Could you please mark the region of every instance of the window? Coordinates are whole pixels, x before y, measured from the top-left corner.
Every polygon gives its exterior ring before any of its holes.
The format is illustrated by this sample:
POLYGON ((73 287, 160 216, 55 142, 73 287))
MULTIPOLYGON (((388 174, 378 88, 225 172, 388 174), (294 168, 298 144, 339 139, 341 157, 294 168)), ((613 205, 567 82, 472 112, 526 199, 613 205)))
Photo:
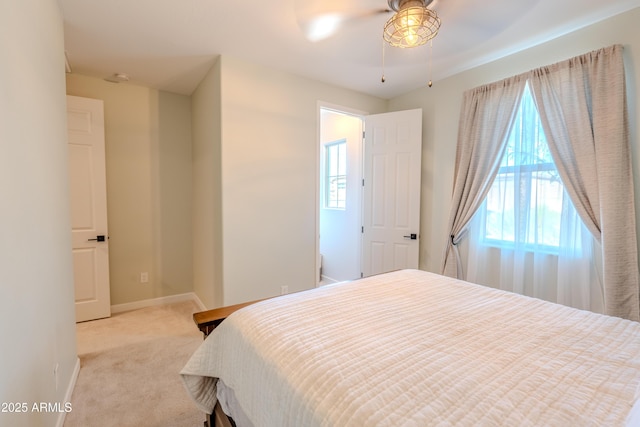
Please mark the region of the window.
POLYGON ((560 246, 560 227, 563 209, 570 202, 553 161, 533 98, 527 85, 524 93, 516 119, 508 139, 507 145, 495 180, 488 194, 482 210, 484 214, 482 244, 503 247, 522 246, 530 250, 557 253, 560 246))
POLYGON ((326 175, 325 188, 325 207, 332 209, 345 209, 346 205, 347 159, 346 140, 340 140, 325 145, 325 159, 326 175))

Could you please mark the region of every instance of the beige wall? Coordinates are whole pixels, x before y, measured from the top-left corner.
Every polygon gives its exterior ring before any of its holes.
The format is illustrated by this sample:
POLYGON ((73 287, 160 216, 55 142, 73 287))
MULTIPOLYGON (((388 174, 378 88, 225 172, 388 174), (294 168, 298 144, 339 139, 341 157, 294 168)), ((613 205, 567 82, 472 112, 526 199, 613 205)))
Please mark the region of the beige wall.
POLYGON ((290 293, 314 287, 316 283, 316 224, 318 204, 316 187, 318 178, 318 100, 372 113, 386 111, 386 101, 381 99, 251 64, 228 57, 221 57, 222 102, 222 192, 224 305, 281 294, 281 286, 287 286, 290 293))
POLYGON ((31 412, 33 402, 65 402, 65 396, 74 378, 74 370, 79 367, 76 353, 73 278, 71 248, 66 130, 63 29, 61 14, 56 0, 0 1, 0 54, 2 58, 0 74, 0 195, 2 206, 0 210, 0 336, 2 340, 0 355, 0 402, 24 402, 29 404, 27 413, 0 413, 0 426, 53 426, 62 419, 62 414, 31 412), (57 365, 57 385, 54 372, 57 365))
POLYGON ((110 259, 111 303, 115 305, 142 300, 185 293, 193 290, 192 255, 192 162, 191 133, 191 102, 190 97, 123 83, 116 84, 92 77, 70 74, 67 78, 67 94, 104 100, 107 182, 107 192, 110 259), (149 282, 144 284, 139 281, 140 272, 149 272, 149 282))
POLYGON ((421 232, 421 251, 420 268, 440 273, 443 252, 448 234, 447 226, 450 206, 459 115, 463 92, 469 89, 575 56, 603 47, 618 43, 623 44, 625 49, 625 64, 627 72, 631 142, 635 171, 636 205, 640 200, 640 168, 638 123, 640 118, 636 102, 640 94, 638 83, 640 79, 640 26, 640 7, 626 13, 580 30, 539 46, 434 83, 433 87, 421 89, 390 100, 390 110, 423 108, 423 160, 421 232))
MULTIPOLYGON (((254 65, 229 57, 221 57, 194 95, 194 144, 200 152, 214 151, 204 160, 220 170, 212 176, 194 173, 197 194, 212 198, 213 221, 217 221, 216 211, 221 209, 221 223, 212 225, 201 240, 222 230, 221 251, 222 266, 196 271, 195 283, 203 283, 195 290, 208 307, 231 304, 280 294, 280 286, 288 286, 290 292, 311 288, 316 284, 316 238, 318 153, 318 100, 373 113, 386 111, 386 101, 275 70, 254 65), (213 303, 201 291, 215 286, 218 297, 213 303), (213 121, 205 131, 204 118, 215 120, 220 117, 219 136, 213 121), (204 100, 208 96, 219 96, 220 104, 204 100), (219 151, 220 159, 214 157, 219 151)), ((198 254, 214 263, 218 248, 210 248, 208 253, 198 254)), ((207 204, 203 199, 198 204, 207 204)))
POLYGON ((221 107, 220 62, 216 61, 209 72, 192 95, 193 164, 193 233, 193 290, 207 308, 212 308, 222 305, 222 233, 221 178, 221 107))

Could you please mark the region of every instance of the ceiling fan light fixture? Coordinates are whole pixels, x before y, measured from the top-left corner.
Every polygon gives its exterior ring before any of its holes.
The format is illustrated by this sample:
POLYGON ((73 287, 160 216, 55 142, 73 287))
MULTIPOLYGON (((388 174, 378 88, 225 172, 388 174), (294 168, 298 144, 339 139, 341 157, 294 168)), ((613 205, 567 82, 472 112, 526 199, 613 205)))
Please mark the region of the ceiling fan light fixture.
POLYGON ((389 6, 397 12, 385 23, 383 37, 386 42, 395 47, 406 48, 416 47, 423 45, 436 36, 440 27, 441 21, 435 12, 427 7, 427 3, 423 0, 389 0, 389 6))

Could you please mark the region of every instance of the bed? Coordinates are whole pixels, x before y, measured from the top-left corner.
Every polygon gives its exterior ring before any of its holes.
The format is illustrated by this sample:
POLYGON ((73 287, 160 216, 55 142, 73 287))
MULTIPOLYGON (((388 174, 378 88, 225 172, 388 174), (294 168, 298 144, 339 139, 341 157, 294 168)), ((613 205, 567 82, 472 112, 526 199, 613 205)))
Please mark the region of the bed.
POLYGON ((434 425, 577 426, 640 426, 640 323, 591 313, 418 270, 403 270, 257 302, 233 312, 212 331, 180 373, 189 396, 202 411, 210 414, 216 406, 240 427, 283 426, 422 426, 434 425))

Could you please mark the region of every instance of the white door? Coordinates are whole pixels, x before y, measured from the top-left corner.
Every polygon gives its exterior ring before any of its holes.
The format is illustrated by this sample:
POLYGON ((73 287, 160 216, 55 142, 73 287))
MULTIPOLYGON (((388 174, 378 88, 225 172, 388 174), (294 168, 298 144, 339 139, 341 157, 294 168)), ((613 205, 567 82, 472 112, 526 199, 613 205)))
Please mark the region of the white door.
POLYGON ((110 317, 109 253, 108 247, 105 158, 103 101, 99 100, 68 96, 67 103, 68 141, 73 256, 74 268, 76 322, 110 317))
POLYGON ((365 117, 363 219, 362 275, 366 277, 372 275, 404 268, 418 268, 419 260, 420 196, 422 125, 422 110, 418 109, 369 116, 365 117))

